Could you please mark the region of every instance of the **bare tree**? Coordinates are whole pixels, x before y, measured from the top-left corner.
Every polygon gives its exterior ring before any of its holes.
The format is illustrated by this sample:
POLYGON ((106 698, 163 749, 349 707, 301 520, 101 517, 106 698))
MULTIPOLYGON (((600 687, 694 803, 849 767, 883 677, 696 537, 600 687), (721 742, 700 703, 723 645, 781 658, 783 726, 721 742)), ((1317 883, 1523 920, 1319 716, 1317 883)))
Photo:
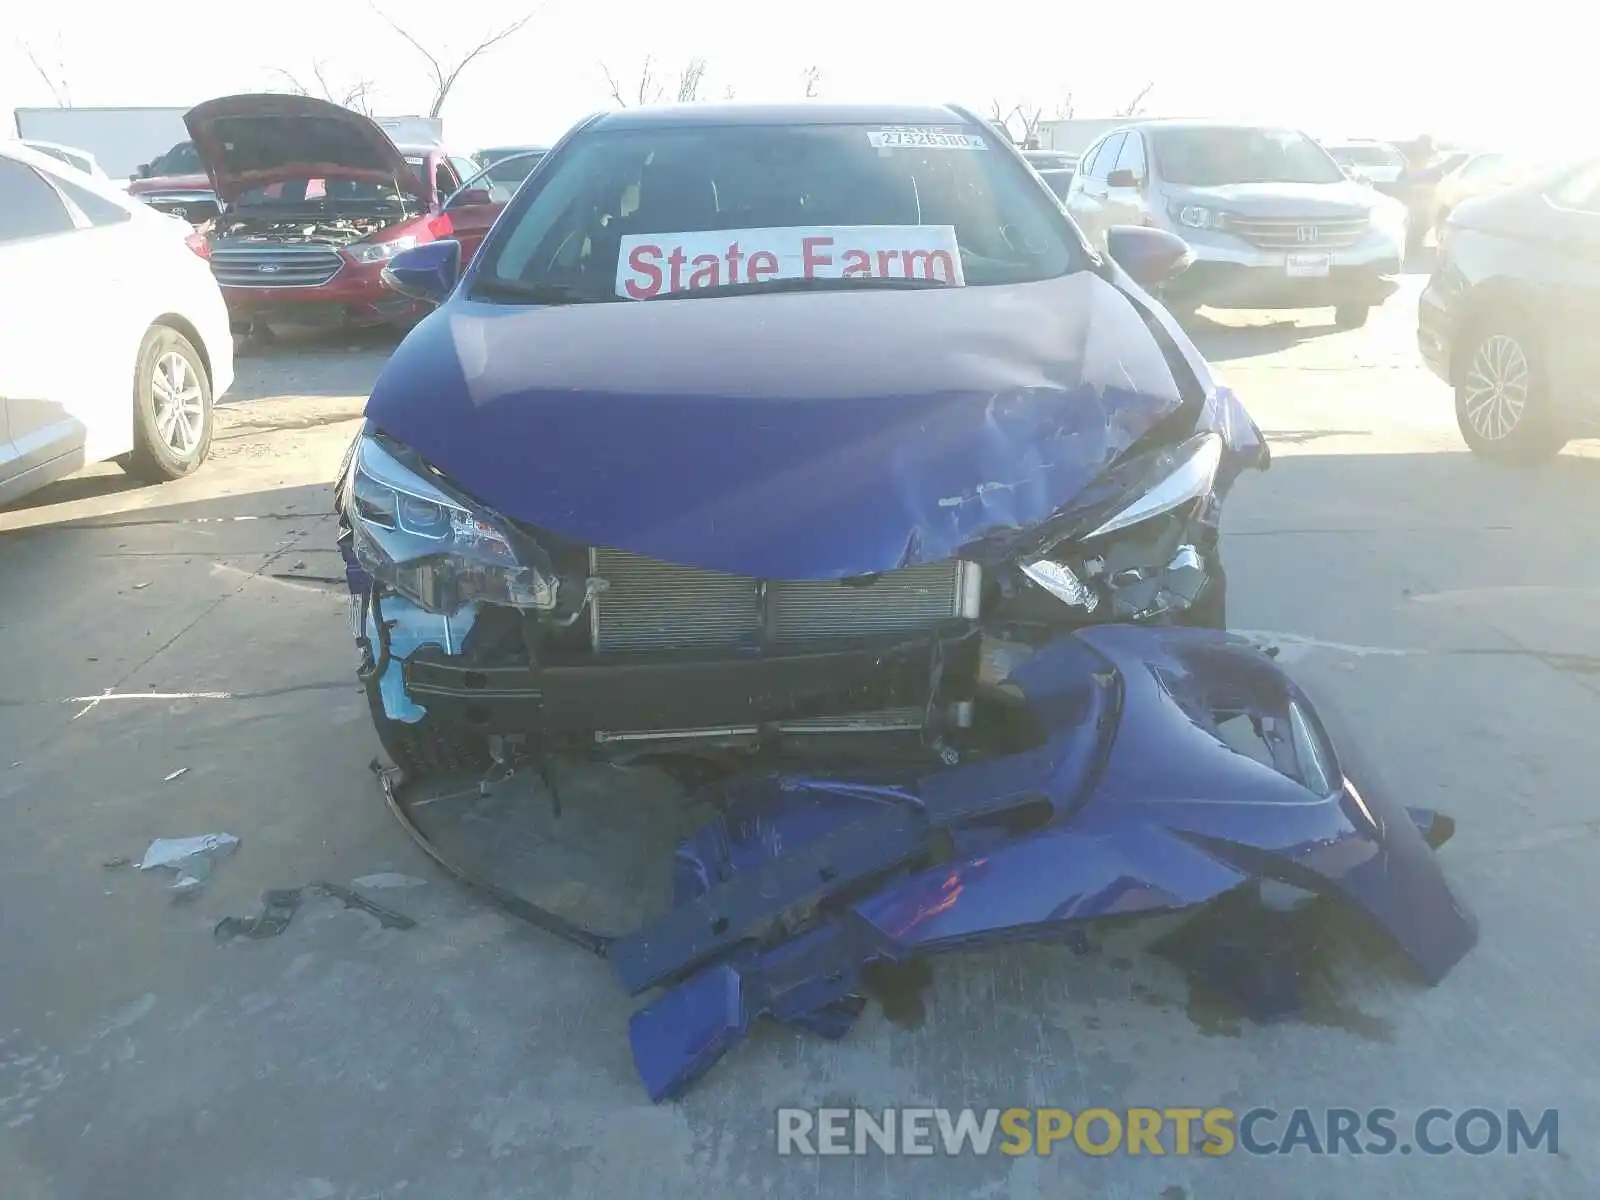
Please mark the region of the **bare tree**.
POLYGON ((438 117, 453 87, 465 69, 485 53, 528 25, 536 13, 530 10, 520 17, 488 34, 466 51, 449 58, 440 58, 444 51, 434 51, 384 13, 373 0, 368 0, 374 12, 401 37, 415 48, 427 61, 435 89, 428 116, 438 117))
POLYGON ((806 68, 803 73, 805 88, 804 94, 806 98, 817 98, 822 74, 819 66, 813 65, 806 68))
POLYGON ((614 101, 621 107, 642 106, 658 102, 664 97, 664 90, 658 81, 651 56, 646 55, 638 75, 636 86, 632 86, 625 92, 621 84, 607 65, 601 62, 601 70, 605 75, 609 91, 614 101))
POLYGON ((733 101, 736 97, 736 90, 733 85, 729 84, 724 90, 723 99, 726 101, 733 101))
POLYGON ((1053 120, 1069 120, 1073 118, 1075 111, 1073 92, 1068 92, 1063 99, 1056 104, 1053 111, 1053 120))
POLYGON ((1029 106, 1024 102, 1014 103, 1008 111, 999 98, 993 98, 990 105, 990 123, 1014 143, 1025 148, 1037 148, 1039 124, 1043 118, 1043 110, 1036 106, 1029 106))
POLYGON ((1144 102, 1155 87, 1154 82, 1150 81, 1143 86, 1123 108, 1114 115, 1125 117, 1131 117, 1140 115, 1145 111, 1144 102))
POLYGON ((274 72, 283 79, 289 90, 295 94, 318 97, 370 117, 374 115, 372 104, 374 85, 370 79, 362 77, 342 86, 336 86, 330 81, 326 64, 321 60, 312 60, 311 77, 315 86, 309 86, 286 69, 278 68, 274 72))
POLYGON ((69 84, 63 62, 60 37, 58 35, 56 50, 56 61, 53 72, 43 64, 31 46, 21 38, 17 38, 17 44, 49 89, 54 100, 58 107, 72 107, 69 84))
POLYGON ((681 103, 693 102, 699 98, 698 93, 706 71, 706 62, 703 58, 695 57, 690 60, 680 72, 676 92, 676 100, 681 103))

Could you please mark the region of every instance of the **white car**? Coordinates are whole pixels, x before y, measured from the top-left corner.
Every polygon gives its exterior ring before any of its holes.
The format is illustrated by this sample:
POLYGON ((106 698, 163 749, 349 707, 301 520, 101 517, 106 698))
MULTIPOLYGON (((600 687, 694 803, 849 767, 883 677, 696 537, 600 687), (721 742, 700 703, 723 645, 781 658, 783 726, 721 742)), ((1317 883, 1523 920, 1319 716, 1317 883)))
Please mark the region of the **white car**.
POLYGON ((93 154, 77 148, 44 141, 24 139, 22 144, 67 164, 99 180, 110 181, 93 154))
POLYGON ((0 143, 0 504, 93 463, 113 459, 135 478, 156 483, 190 474, 205 460, 212 438, 213 404, 233 382, 233 344, 224 303, 207 261, 208 246, 184 221, 150 209, 109 184, 17 142, 0 143))

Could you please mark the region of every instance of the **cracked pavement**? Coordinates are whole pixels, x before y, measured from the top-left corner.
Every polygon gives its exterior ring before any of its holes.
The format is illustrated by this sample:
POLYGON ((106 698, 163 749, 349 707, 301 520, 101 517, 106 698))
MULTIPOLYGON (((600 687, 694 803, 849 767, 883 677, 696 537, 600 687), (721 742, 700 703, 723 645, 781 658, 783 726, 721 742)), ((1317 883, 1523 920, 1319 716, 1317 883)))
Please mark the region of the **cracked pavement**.
POLYGON ((8 834, 0 866, 0 1169, 6 1200, 212 1200, 750 1194, 839 1198, 1086 1196, 1148 1200, 1590 1196, 1600 1184, 1596 1085, 1581 1064, 1600 1060, 1600 960, 1581 914, 1599 900, 1600 796, 1590 747, 1600 709, 1599 460, 1591 442, 1532 474, 1494 469, 1463 452, 1445 389, 1418 364, 1411 339, 1416 278, 1362 332, 1334 333, 1321 312, 1297 322, 1245 313, 1196 336, 1274 442, 1273 471, 1241 481, 1226 516, 1233 624, 1275 637, 1287 664, 1330 692, 1408 802, 1442 808, 1459 821, 1443 865, 1483 925, 1481 946, 1437 989, 1422 990, 1331 937, 1325 957, 1336 998, 1301 1021, 1265 1026, 1216 1016, 1170 964, 1136 953, 1148 934, 1107 933, 1086 956, 1048 945, 956 955, 935 962, 920 1024, 892 1023, 876 1005, 841 1044, 764 1027, 677 1105, 646 1104, 628 1058, 625 998, 606 965, 490 909, 431 866, 387 813, 366 764, 376 752, 346 627, 328 486, 385 352, 381 343, 283 345, 243 360, 206 469, 164 488, 134 488, 113 467, 96 467, 0 514, 0 805, 8 834), (774 1153, 777 1106, 1181 1106, 1560 1109, 1561 1153, 1482 1157, 1093 1157, 788 1159, 774 1153), (105 863, 139 858, 152 838, 214 832, 243 839, 195 899, 175 903, 163 877, 105 863), (219 919, 258 914, 263 890, 297 888, 305 897, 282 936, 218 944, 219 919), (426 882, 368 896, 419 923, 397 930, 312 888, 377 876, 426 882))

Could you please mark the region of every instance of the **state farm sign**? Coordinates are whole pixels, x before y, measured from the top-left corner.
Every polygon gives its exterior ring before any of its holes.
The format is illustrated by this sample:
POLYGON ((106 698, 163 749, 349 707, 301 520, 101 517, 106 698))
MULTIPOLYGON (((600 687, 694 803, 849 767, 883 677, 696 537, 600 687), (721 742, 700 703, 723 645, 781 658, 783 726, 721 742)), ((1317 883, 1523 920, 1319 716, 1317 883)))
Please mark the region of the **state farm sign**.
POLYGON ((953 226, 850 226, 774 228, 625 236, 622 240, 615 288, 617 295, 638 300, 730 285, 749 285, 788 279, 910 278, 938 280, 955 287, 964 285, 959 249, 953 226))

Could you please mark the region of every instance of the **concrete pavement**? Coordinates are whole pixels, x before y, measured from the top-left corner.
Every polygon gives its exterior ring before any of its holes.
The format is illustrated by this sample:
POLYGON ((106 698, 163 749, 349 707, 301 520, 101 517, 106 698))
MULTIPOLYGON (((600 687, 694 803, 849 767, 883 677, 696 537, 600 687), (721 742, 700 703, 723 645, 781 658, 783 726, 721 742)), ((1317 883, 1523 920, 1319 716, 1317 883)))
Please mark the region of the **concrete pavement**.
POLYGON ((842 1044, 763 1028, 677 1105, 649 1106, 628 1061, 625 999, 604 964, 486 908, 432 868, 387 814, 365 764, 376 753, 344 623, 327 487, 383 353, 370 345, 246 358, 209 467, 193 480, 132 490, 112 468, 92 470, 0 515, 0 964, 0 1175, 6 1200, 366 1200, 370 1197, 696 1196, 955 1197, 1089 1196, 1151 1200, 1590 1196, 1600 1184, 1597 1087, 1584 1065, 1600 1059, 1600 965, 1586 911, 1599 901, 1600 793, 1589 747, 1600 706, 1599 462, 1588 444, 1535 474, 1498 470, 1469 458, 1455 433, 1447 390, 1418 366, 1411 344, 1412 290, 1356 332, 1251 317, 1200 331, 1201 341, 1274 442, 1273 471, 1242 481, 1227 513, 1232 623, 1283 636, 1284 659, 1335 696, 1399 790, 1460 820, 1444 866, 1483 924, 1482 945, 1436 990, 1420 990, 1331 931, 1309 1020, 1264 1028, 1218 1013, 1172 968, 1116 934, 1085 957, 1056 946, 997 950, 939 961, 917 1027, 891 1023, 875 1006, 842 1044), (1093 1158, 1066 1147, 1048 1157, 793 1159, 774 1154, 777 1106, 1185 1106, 1560 1109, 1559 1154, 1093 1158), (211 932, 219 917, 255 913, 261 891, 378 874, 426 881, 369 894, 419 922, 401 931, 312 893, 281 937, 218 945, 211 932), (174 903, 161 877, 103 863, 141 854, 151 838, 217 831, 243 838, 197 898, 174 903))

